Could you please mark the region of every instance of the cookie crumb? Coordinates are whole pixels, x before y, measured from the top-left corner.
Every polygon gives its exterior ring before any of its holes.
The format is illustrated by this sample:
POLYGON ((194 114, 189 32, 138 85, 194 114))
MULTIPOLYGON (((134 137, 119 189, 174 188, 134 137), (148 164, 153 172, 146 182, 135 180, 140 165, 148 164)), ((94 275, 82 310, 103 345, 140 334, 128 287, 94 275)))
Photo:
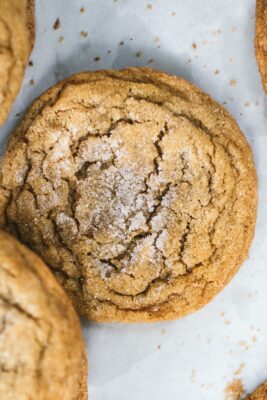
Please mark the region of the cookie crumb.
POLYGON ((252 337, 252 342, 256 343, 255 342, 257 341, 257 337, 255 336, 252 337))
POLYGON ((245 367, 245 363, 241 363, 239 367, 235 372, 234 374, 236 375, 236 376, 241 374, 244 367, 245 367))
POLYGON ((53 26, 53 29, 56 30, 60 29, 61 27, 61 23, 59 18, 57 18, 53 26))
POLYGON ((194 383, 195 381, 196 371, 193 369, 191 372, 191 382, 194 383))
POLYGON ((147 4, 147 8, 150 12, 153 8, 153 5, 151 4, 147 4))
POLYGON ((214 72, 215 76, 216 75, 220 74, 220 70, 218 69, 217 68, 214 72))
POLYGON ((244 388, 241 380, 240 379, 236 379, 227 385, 227 386, 224 391, 225 396, 225 400, 241 400, 241 399, 245 392, 244 393, 244 388))
POLYGON ((30 85, 34 85, 35 82, 34 79, 30 79, 29 83, 30 85))
POLYGON ((32 63, 34 62, 30 60, 28 64, 31 68, 34 64, 32 63))
POLYGON ((82 31, 81 30, 80 35, 81 37, 86 38, 88 37, 88 32, 82 31))
POLYGON ((62 36, 60 36, 58 40, 60 42, 58 43, 63 43, 64 41, 64 37, 62 36))
POLYGON ((236 86, 237 85, 237 81, 235 79, 231 79, 230 82, 230 86, 236 86))
POLYGON ((80 9, 80 13, 85 13, 86 9, 85 11, 85 7, 81 7, 80 9))
POLYGON ((219 29, 212 32, 213 37, 214 36, 220 35, 221 33, 221 31, 219 29))
POLYGON ((231 321, 226 319, 224 321, 225 326, 226 325, 230 325, 231 323, 231 321))
POLYGON ((197 48, 197 44, 196 43, 192 43, 192 48, 195 49, 197 48))

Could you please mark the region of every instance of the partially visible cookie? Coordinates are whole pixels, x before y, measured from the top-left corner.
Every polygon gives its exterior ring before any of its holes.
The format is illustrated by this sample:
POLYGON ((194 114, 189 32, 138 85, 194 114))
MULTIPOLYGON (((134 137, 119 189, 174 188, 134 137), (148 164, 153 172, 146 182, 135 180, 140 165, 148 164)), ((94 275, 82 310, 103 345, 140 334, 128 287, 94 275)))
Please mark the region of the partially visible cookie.
POLYGON ((262 78, 263 85, 267 94, 267 0, 257 0, 256 9, 256 24, 255 43, 256 55, 260 71, 262 78))
POLYGON ((37 256, 6 233, 0 231, 0 398, 4 400, 23 400, 27 399, 50 400, 87 400, 87 362, 84 344, 78 318, 68 298, 44 264, 37 256))
POLYGON ((33 47, 35 36, 35 0, 28 0, 27 7, 27 18, 28 28, 30 32, 30 35, 32 47, 33 47))
POLYGON ((20 125, 10 139, 0 166, 0 224, 37 252, 52 269, 71 297, 78 311, 87 318, 99 321, 154 321, 181 317, 202 307, 216 295, 232 278, 247 255, 254 232, 257 202, 257 180, 251 151, 244 136, 231 116, 211 98, 193 85, 183 79, 145 68, 131 68, 126 70, 91 72, 76 75, 56 85, 36 100, 20 125))
POLYGON ((250 395, 245 399, 247 400, 267 400, 267 381, 260 386, 250 395))
POLYGON ((34 25, 33 0, 0 0, 0 78, 0 126, 4 122, 18 93, 24 76, 24 72, 33 43, 33 29, 34 25), (29 31, 29 25, 32 32, 29 31))

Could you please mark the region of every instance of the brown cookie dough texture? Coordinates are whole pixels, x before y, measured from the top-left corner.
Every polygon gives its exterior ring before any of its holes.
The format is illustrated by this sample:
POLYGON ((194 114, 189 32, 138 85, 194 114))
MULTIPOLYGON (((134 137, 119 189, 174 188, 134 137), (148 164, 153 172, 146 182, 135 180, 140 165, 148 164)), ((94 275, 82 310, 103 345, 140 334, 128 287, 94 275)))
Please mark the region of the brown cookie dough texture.
POLYGON ((44 264, 38 257, 6 233, 0 231, 0 398, 4 400, 26 400, 30 399, 47 400, 86 400, 87 365, 84 345, 78 319, 68 298, 44 264))
POLYGON ((52 269, 73 300, 78 311, 87 318, 99 321, 154 321, 181 317, 201 307, 209 301, 229 282, 247 255, 254 231, 257 199, 257 181, 250 148, 236 123, 224 109, 196 87, 182 79, 148 69, 132 68, 127 70, 91 72, 76 75, 52 88, 36 101, 9 142, 0 169, 0 213, 2 226, 9 230, 39 253, 52 269))
POLYGON ((255 390, 255 392, 247 397, 246 400, 267 400, 267 381, 265 382, 255 390))
POLYGON ((31 49, 31 40, 28 25, 29 23, 33 28, 33 2, 30 0, 31 4, 26 0, 1 0, 0 3, 0 86, 0 125, 4 122, 19 91, 24 74, 25 66, 26 66, 31 49))
POLYGON ((28 28, 30 32, 30 37, 32 46, 33 48, 35 36, 35 0, 28 0, 27 5, 27 20, 28 28))
POLYGON ((263 85, 267 94, 267 0, 257 0, 256 7, 256 24, 255 43, 256 55, 259 67, 260 72, 262 76, 263 85))

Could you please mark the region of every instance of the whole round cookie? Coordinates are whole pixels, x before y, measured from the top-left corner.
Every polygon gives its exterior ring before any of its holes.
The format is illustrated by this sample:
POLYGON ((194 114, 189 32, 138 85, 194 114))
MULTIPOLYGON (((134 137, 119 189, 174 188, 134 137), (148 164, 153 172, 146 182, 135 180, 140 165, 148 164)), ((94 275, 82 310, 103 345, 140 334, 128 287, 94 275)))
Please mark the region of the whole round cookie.
POLYGON ((6 233, 0 231, 0 390, 0 398, 7 400, 24 400, 28 399, 49 400, 87 400, 86 384, 87 380, 87 364, 84 344, 78 318, 68 298, 48 269, 37 256, 6 233))
POLYGON ((0 0, 0 7, 0 74, 1 78, 0 83, 0 126, 4 122, 19 91, 23 79, 25 67, 26 66, 33 42, 34 30, 33 0, 0 0))
POLYGON ((248 400, 267 400, 267 381, 265 382, 254 391, 256 392, 254 392, 245 399, 248 400))
POLYGON ((267 94, 267 0, 257 0, 256 7, 256 24, 255 39, 255 43, 256 55, 259 67, 260 72, 262 77, 263 85, 267 94))
POLYGON ((152 321, 176 318, 197 310, 213 298, 229 281, 236 272, 247 255, 254 232, 257 200, 257 181, 250 148, 235 122, 226 111, 207 95, 191 84, 182 79, 149 69, 132 68, 127 70, 91 72, 78 74, 56 85, 35 102, 10 140, 0 167, 0 224, 38 252, 53 270, 73 300, 78 311, 87 318, 99 321, 152 321))

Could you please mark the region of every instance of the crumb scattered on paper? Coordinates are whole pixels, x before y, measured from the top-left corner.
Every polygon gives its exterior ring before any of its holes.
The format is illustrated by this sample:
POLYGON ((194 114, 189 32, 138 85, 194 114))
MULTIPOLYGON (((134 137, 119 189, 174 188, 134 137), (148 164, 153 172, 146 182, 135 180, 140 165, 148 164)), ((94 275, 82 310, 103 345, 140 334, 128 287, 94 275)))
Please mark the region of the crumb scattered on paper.
POLYGON ((224 391, 225 396, 224 400, 241 400, 243 395, 244 395, 244 390, 242 382, 240 379, 236 379, 227 385, 224 391))
POLYGON ((81 30, 80 35, 81 37, 86 38, 88 37, 88 32, 82 31, 81 30))
POLYGON ((235 372, 235 374, 236 376, 241 374, 243 369, 244 369, 245 365, 245 363, 241 363, 239 367, 235 372))
POLYGON ((53 29, 56 30, 60 29, 61 25, 60 19, 58 18, 57 18, 53 26, 53 29))

